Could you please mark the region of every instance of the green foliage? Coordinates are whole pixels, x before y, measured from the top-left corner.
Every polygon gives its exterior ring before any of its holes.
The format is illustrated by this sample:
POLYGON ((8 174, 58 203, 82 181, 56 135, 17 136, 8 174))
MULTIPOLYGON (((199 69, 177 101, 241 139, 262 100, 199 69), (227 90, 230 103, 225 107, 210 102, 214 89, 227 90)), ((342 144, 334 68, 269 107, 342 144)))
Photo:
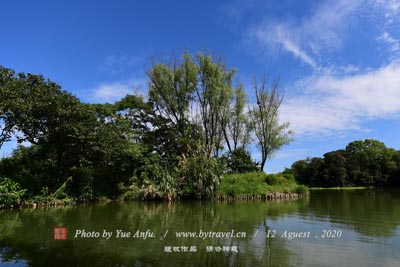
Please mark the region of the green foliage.
POLYGON ((150 90, 149 88, 150 101, 154 103, 157 111, 161 116, 165 116, 166 120, 164 124, 170 125, 174 130, 169 134, 174 133, 172 140, 178 141, 175 143, 178 154, 185 153, 186 146, 181 144, 180 139, 184 139, 188 136, 189 108, 190 103, 194 98, 194 94, 197 83, 197 74, 198 68, 192 58, 192 56, 186 53, 182 56, 182 60, 175 59, 174 62, 166 64, 153 64, 152 68, 147 73, 150 80, 150 90))
POLYGON ((196 87, 197 103, 201 123, 203 131, 203 141, 205 146, 205 150, 208 156, 219 156, 222 145, 224 133, 226 137, 226 130, 230 114, 230 106, 233 93, 233 78, 236 71, 235 69, 227 69, 226 65, 220 60, 215 60, 212 56, 199 53, 197 57, 198 73, 198 86, 196 87))
POLYGON ((145 167, 146 174, 144 175, 144 179, 141 185, 141 189, 139 193, 140 198, 145 199, 166 199, 170 201, 175 200, 179 198, 178 191, 179 187, 178 186, 177 179, 169 173, 167 169, 162 167, 159 165, 154 165, 151 172, 151 176, 147 177, 148 173, 148 168, 151 166, 149 165, 145 167))
POLYGON ((241 148, 233 151, 228 159, 228 167, 232 173, 243 173, 257 171, 258 169, 257 165, 251 158, 250 153, 243 148, 241 148))
POLYGON ((268 186, 265 182, 265 173, 259 172, 250 172, 252 173, 238 174, 230 174, 224 175, 221 181, 218 192, 219 195, 233 195, 231 196, 248 194, 249 195, 265 195, 268 191, 268 186))
MULTIPOLYGON (((136 200, 140 198, 140 190, 138 186, 134 183, 132 183, 128 186, 124 185, 124 184, 122 181, 118 186, 119 191, 121 192, 120 197, 121 200, 136 200)), ((132 179, 135 180, 135 178, 132 179)))
POLYGON ((293 183, 294 182, 294 178, 292 179, 291 175, 278 173, 279 174, 268 174, 266 177, 265 182, 270 185, 277 185, 289 183, 293 183), (285 178, 288 177, 289 179, 285 178))
POLYGON ((267 87, 265 76, 260 84, 255 78, 253 84, 256 96, 257 104, 251 107, 249 112, 255 135, 257 139, 257 144, 261 152, 261 170, 263 170, 267 159, 271 157, 274 152, 278 150, 284 145, 290 143, 292 139, 293 132, 289 130, 289 123, 278 124, 278 114, 279 108, 283 100, 283 96, 278 89, 278 83, 276 82, 272 85, 272 89, 267 87))
POLYGON ((178 165, 181 171, 181 183, 183 183, 183 197, 193 197, 199 199, 203 199, 212 198, 215 194, 217 190, 219 182, 222 176, 223 171, 225 167, 217 160, 213 158, 209 158, 205 153, 198 155, 194 155, 188 158, 182 157, 178 165))
POLYGON ((21 185, 16 182, 15 182, 8 178, 0 177, 0 207, 4 206, 7 207, 12 207, 20 204, 21 199, 24 195, 26 191, 25 189, 21 189, 21 185))
POLYGON ((300 183, 316 187, 355 186, 383 186, 398 185, 398 182, 400 163, 398 156, 398 152, 391 148, 387 148, 383 143, 372 139, 367 139, 362 141, 355 141, 348 144, 344 150, 339 150, 326 153, 323 158, 315 158, 297 161, 292 166, 292 171, 296 179, 300 183))
POLYGON ((282 174, 285 179, 290 182, 295 182, 295 178, 293 174, 291 173, 285 173, 283 172, 282 174))
POLYGON ((247 113, 245 113, 245 109, 247 98, 247 96, 241 83, 234 91, 233 99, 233 103, 231 105, 227 120, 227 128, 223 129, 226 143, 230 154, 232 154, 235 150, 240 149, 244 149, 251 141, 251 133, 252 129, 249 117, 247 113))
POLYGON ((265 179, 265 182, 270 185, 274 185, 279 184, 279 176, 275 174, 268 174, 265 179))
MULTIPOLYGON (((284 178, 282 174, 271 174, 267 175, 263 172, 249 172, 251 173, 237 174, 228 174, 224 175, 219 186, 218 193, 220 195, 228 195, 232 196, 243 195, 264 195, 270 192, 297 193, 299 193, 298 186, 294 181, 289 181, 284 178)), ((301 188, 307 191, 307 187, 301 188)))
POLYGON ((293 192, 299 194, 305 194, 309 192, 309 190, 307 186, 303 185, 298 185, 294 190, 293 192))

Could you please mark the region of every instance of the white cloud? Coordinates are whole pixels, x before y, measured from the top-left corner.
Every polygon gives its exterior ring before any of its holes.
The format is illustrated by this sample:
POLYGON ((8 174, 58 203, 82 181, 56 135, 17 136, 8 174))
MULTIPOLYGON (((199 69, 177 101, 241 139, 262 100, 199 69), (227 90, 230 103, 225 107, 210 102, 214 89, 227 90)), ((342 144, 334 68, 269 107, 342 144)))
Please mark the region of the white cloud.
POLYGON ((292 92, 302 92, 295 95, 286 97, 281 109, 281 121, 291 121, 291 126, 297 134, 335 134, 339 131, 358 130, 364 130, 364 123, 373 119, 400 114, 400 47, 400 40, 395 22, 400 22, 400 0, 327 0, 322 2, 315 2, 314 9, 309 9, 307 13, 301 17, 292 16, 281 20, 272 19, 268 17, 247 31, 247 35, 257 46, 260 51, 275 54, 282 52, 289 53, 302 62, 312 67, 313 74, 304 79, 295 82, 292 92), (384 56, 390 63, 374 70, 362 67, 366 61, 370 67, 367 56, 364 62, 359 62, 355 65, 348 61, 351 57, 337 60, 329 56, 343 48, 347 48, 345 41, 352 38, 351 31, 367 25, 371 28, 370 42, 376 41, 375 34, 379 32, 379 40, 384 46, 376 47, 377 51, 389 50, 390 54, 384 56), (346 66, 336 66, 338 62, 346 62, 346 66))
POLYGON ((128 94, 139 95, 146 95, 142 90, 145 83, 144 80, 138 80, 134 81, 116 82, 105 83, 101 83, 95 88, 90 90, 91 102, 98 102, 105 103, 103 102, 111 103, 119 100, 128 94))
POLYGON ((292 21, 270 21, 269 19, 257 26, 250 29, 248 33, 251 39, 254 39, 257 44, 264 49, 273 51, 282 50, 290 53, 315 69, 318 65, 315 59, 320 54, 333 49, 340 47, 342 42, 341 37, 343 31, 348 25, 352 15, 360 4, 361 0, 343 0, 339 1, 327 1, 316 9, 311 15, 292 21))
POLYGON ((298 134, 329 134, 339 131, 358 130, 362 129, 362 124, 370 120, 380 118, 393 116, 400 113, 400 63, 393 62, 376 70, 364 73, 344 76, 339 77, 329 74, 319 76, 314 75, 294 85, 300 87, 303 93, 299 95, 288 97, 281 107, 281 121, 290 121, 292 129, 298 134))
POLYGON ((119 82, 114 82, 112 83, 104 83, 100 84, 97 88, 93 89, 93 95, 96 100, 103 102, 114 102, 114 101, 119 99, 128 94, 130 94, 133 92, 133 88, 127 85, 128 84, 123 84, 119 82))

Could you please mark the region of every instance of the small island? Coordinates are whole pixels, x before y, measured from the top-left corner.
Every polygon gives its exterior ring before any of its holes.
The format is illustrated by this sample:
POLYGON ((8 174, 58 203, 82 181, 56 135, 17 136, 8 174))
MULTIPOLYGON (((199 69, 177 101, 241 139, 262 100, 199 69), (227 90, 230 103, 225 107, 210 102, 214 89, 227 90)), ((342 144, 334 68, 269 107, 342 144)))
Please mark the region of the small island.
POLYGON ((196 55, 185 53, 180 57, 155 61, 147 72, 148 82, 148 93, 128 95, 112 104, 83 103, 75 96, 41 75, 20 73, 5 67, 0 67, 0 114, 1 126, 0 145, 15 139, 18 144, 11 155, 0 160, 0 207, 34 206, 111 200, 166 200, 171 201, 187 199, 293 199, 306 194, 308 189, 296 183, 294 176, 289 173, 268 175, 263 172, 266 163, 273 153, 292 140, 292 133, 288 123, 279 123, 278 112, 283 99, 278 82, 268 83, 265 77, 252 79, 256 103, 248 101, 243 84, 237 81, 235 69, 227 67, 223 60, 201 52, 196 55), (261 155, 259 162, 253 160, 250 153, 251 148, 261 155))

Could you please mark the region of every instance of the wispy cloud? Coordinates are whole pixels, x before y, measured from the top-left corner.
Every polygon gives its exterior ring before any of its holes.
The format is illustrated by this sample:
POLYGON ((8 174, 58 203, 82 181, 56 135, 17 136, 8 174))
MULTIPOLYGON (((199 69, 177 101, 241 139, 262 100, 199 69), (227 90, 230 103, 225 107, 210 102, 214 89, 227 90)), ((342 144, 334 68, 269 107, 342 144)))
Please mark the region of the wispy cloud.
POLYGON ((292 20, 278 21, 272 21, 268 18, 256 26, 251 27, 247 32, 247 36, 254 40, 261 49, 277 52, 284 51, 290 53, 294 56, 315 69, 319 66, 316 58, 322 53, 341 46, 344 28, 349 22, 354 12, 360 4, 360 0, 342 0, 340 1, 327 1, 317 7, 311 15, 299 18, 292 18, 292 20))
POLYGON ((378 37, 378 40, 383 42, 387 44, 388 48, 392 53, 391 59, 396 58, 400 56, 400 39, 398 39, 394 37, 389 33, 386 31, 384 31, 381 36, 378 37))
POLYGON ((400 8, 400 1, 398 0, 372 0, 370 1, 376 6, 383 9, 387 24, 390 24, 394 22, 399 20, 400 8))
POLYGON ((326 67, 328 55, 333 52, 337 51, 343 47, 346 41, 352 38, 351 30, 360 25, 368 24, 371 32, 379 32, 378 40, 385 44, 391 53, 395 52, 397 58, 399 55, 399 48, 400 44, 399 39, 395 34, 399 34, 400 22, 400 0, 328 0, 321 2, 316 2, 311 5, 309 12, 303 13, 301 17, 297 14, 279 19, 269 15, 248 27, 245 33, 245 40, 256 46, 261 53, 267 53, 276 55, 283 52, 288 53, 302 62, 310 66, 315 70, 319 70, 326 67))
POLYGON ((281 117, 282 121, 289 121, 296 134, 324 134, 337 133, 337 131, 359 130, 363 128, 363 123, 377 118, 388 117, 400 114, 400 63, 393 62, 376 70, 363 73, 344 76, 337 76, 329 74, 321 75, 314 75, 301 81, 296 83, 294 86, 302 89, 302 94, 294 96, 288 97, 283 104, 281 111, 281 117))
POLYGON ((274 46, 272 48, 275 50, 283 49, 284 51, 292 53, 296 57, 316 69, 317 65, 310 55, 305 52, 292 38, 292 31, 288 25, 278 24, 273 24, 264 27, 260 27, 252 30, 251 35, 256 38, 257 41, 260 46, 274 46))
POLYGON ((117 74, 127 70, 128 69, 139 64, 141 61, 142 63, 142 58, 136 56, 118 55, 110 55, 105 58, 105 59, 103 63, 99 66, 99 70, 105 72, 112 74, 117 74))

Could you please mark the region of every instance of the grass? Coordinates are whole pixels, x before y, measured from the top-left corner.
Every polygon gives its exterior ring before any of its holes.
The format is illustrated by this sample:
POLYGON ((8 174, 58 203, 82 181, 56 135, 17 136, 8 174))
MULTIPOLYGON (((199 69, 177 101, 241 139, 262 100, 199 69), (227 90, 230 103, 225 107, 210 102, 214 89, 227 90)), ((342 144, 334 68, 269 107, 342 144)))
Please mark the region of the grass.
POLYGON ((227 195, 231 196, 244 195, 265 195, 272 192, 287 193, 308 193, 308 188, 302 185, 299 185, 293 180, 288 177, 278 174, 277 175, 273 174, 268 175, 262 172, 249 172, 251 173, 237 174, 226 174, 221 180, 217 193, 217 195, 227 195), (269 183, 265 182, 268 181, 269 183))

